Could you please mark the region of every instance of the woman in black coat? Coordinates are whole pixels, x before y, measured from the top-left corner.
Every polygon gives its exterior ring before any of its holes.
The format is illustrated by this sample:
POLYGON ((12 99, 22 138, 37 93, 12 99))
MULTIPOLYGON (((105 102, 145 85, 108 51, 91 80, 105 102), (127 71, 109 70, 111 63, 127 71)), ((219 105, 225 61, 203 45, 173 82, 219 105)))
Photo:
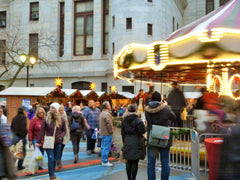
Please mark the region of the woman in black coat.
POLYGON ((143 160, 145 157, 146 151, 144 139, 143 135, 146 131, 145 132, 145 127, 143 123, 138 117, 136 111, 137 110, 135 106, 134 105, 130 105, 127 110, 128 112, 125 113, 123 117, 121 133, 122 134, 123 146, 122 150, 123 152, 123 158, 127 160, 126 167, 127 174, 128 178, 128 180, 135 180, 136 178, 137 173, 138 169, 138 164, 139 160, 143 160))

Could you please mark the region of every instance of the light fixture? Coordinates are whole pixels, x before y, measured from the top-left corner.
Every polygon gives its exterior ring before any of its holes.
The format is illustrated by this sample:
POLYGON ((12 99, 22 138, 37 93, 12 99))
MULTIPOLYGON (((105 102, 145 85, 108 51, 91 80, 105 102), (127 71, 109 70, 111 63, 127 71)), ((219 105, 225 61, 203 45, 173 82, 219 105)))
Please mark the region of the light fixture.
POLYGON ((59 77, 55 79, 55 85, 58 86, 62 86, 63 82, 61 78, 60 79, 59 77))
POLYGON ((116 91, 116 86, 111 86, 111 91, 114 91, 112 92, 116 91))
POLYGON ((90 85, 90 89, 93 90, 96 88, 96 84, 95 83, 91 83, 90 85))
POLYGON ((25 63, 27 59, 27 55, 25 54, 21 54, 20 57, 21 62, 24 63, 25 63))
POLYGON ((29 60, 31 65, 35 64, 36 60, 36 58, 34 57, 30 57, 30 59, 29 60))

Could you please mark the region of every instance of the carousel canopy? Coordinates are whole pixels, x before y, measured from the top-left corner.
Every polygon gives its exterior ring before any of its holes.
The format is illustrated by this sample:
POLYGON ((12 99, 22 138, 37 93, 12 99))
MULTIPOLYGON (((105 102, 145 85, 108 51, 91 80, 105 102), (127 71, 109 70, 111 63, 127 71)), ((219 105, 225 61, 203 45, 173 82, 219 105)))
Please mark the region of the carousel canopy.
POLYGON ((0 92, 0 96, 14 96, 12 95, 21 96, 45 96, 50 93, 56 89, 56 87, 11 87, 9 88, 8 88, 0 92))
POLYGON ((114 57, 114 77, 126 80, 130 82, 135 81, 150 83, 155 83, 159 82, 168 83, 172 81, 177 81, 183 84, 187 84, 206 85, 206 76, 211 68, 213 74, 217 75, 222 73, 222 68, 228 68, 234 73, 240 70, 240 0, 232 0, 211 13, 200 19, 174 32, 164 41, 157 41, 150 44, 137 44, 133 43, 126 46, 114 57))

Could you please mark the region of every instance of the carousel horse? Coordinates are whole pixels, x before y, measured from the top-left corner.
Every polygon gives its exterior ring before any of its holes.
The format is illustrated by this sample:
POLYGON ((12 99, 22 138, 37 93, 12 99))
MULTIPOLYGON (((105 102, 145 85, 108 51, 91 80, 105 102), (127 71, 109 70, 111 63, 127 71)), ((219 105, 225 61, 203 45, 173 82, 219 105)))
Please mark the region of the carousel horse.
MULTIPOLYGON (((215 131, 216 126, 218 126, 218 124, 216 123, 218 119, 217 115, 210 113, 210 111, 206 110, 195 110, 194 112, 196 117, 195 121, 196 125, 196 130, 200 132, 208 132, 212 130, 215 131)), ((223 122, 224 127, 228 128, 229 127, 233 125, 236 121, 236 115, 232 113, 226 113, 226 115, 223 122)))

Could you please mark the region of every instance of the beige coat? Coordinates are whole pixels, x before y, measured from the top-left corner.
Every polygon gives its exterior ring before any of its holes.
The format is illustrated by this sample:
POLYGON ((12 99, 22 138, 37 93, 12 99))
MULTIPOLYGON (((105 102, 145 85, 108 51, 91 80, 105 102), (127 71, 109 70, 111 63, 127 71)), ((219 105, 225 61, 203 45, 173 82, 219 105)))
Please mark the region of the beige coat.
POLYGON ((62 116, 62 118, 64 118, 66 126, 66 133, 63 139, 62 145, 63 144, 69 144, 70 140, 70 131, 68 119, 66 114, 65 112, 62 116))
POLYGON ((100 113, 99 120, 100 125, 101 135, 105 136, 107 135, 111 135, 113 134, 113 130, 112 115, 110 113, 107 109, 102 109, 104 110, 100 113))

